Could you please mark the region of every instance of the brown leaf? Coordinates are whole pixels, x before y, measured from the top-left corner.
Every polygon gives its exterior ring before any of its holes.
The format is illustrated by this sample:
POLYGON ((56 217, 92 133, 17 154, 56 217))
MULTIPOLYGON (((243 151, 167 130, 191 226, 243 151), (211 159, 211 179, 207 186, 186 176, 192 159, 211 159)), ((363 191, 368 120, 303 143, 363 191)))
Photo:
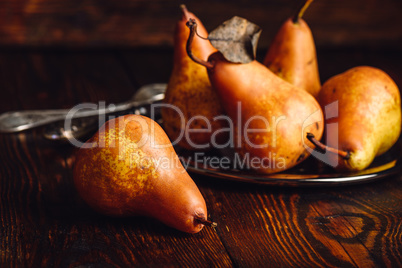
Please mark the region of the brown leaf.
POLYGON ((209 34, 208 38, 214 47, 223 54, 224 57, 229 61, 235 63, 247 63, 253 61, 256 57, 257 44, 261 31, 260 27, 241 17, 236 16, 231 19, 224 22, 209 34))

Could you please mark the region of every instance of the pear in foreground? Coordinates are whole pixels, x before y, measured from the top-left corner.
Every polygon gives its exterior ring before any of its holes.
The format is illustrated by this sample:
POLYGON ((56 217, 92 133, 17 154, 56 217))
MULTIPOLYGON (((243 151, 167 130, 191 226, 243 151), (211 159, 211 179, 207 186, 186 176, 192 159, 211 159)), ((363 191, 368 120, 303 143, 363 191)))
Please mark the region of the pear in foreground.
POLYGON ((326 124, 338 124, 338 129, 337 133, 327 133, 326 146, 339 151, 329 155, 330 164, 340 171, 357 171, 365 169, 371 164, 375 157, 384 153, 390 149, 398 139, 401 131, 401 114, 400 93, 396 84, 386 73, 379 69, 367 66, 359 66, 331 78, 324 83, 319 95, 319 101, 323 109, 330 106, 338 111, 328 111, 332 114, 337 114, 339 116, 326 120, 326 124), (337 101, 339 105, 329 105, 337 101))
POLYGON ((286 20, 282 25, 272 42, 265 57, 263 62, 270 70, 283 79, 296 86, 307 91, 315 97, 317 97, 321 84, 319 75, 318 64, 315 45, 312 33, 307 23, 302 18, 303 12, 313 0, 307 0, 305 4, 295 16, 286 20))
MULTIPOLYGON (((192 13, 187 10, 185 6, 181 6, 182 14, 182 18, 178 21, 175 29, 174 46, 174 56, 173 69, 168 84, 165 95, 164 104, 172 105, 167 107, 162 107, 161 113, 164 124, 164 128, 172 142, 177 143, 182 147, 188 149, 209 149, 213 141, 211 136, 223 127, 222 121, 212 120, 217 116, 223 114, 223 110, 219 102, 217 94, 212 88, 205 68, 193 62, 188 56, 186 50, 186 45, 190 30, 186 27, 186 23, 189 18, 195 19, 200 26, 199 31, 202 36, 207 36, 208 34, 206 30, 198 18, 192 13)), ((205 59, 216 50, 208 40, 204 40, 198 36, 194 38, 194 53, 200 58, 205 59)), ((225 137, 218 135, 217 140, 218 142, 225 137)))
POLYGON ((182 165, 163 129, 155 122, 149 118, 137 115, 127 115, 110 120, 103 125, 98 132, 79 149, 76 156, 76 161, 73 173, 75 186, 82 198, 93 208, 102 214, 114 216, 133 216, 140 215, 152 217, 168 225, 184 232, 193 233, 199 232, 205 224, 211 224, 207 220, 207 210, 205 201, 199 190, 182 165))

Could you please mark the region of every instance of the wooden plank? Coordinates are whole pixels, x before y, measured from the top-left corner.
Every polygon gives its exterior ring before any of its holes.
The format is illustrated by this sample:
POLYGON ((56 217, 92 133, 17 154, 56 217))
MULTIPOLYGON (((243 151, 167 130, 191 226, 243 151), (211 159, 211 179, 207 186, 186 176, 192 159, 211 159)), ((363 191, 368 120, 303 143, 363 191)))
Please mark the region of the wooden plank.
POLYGON ((113 54, 106 56, 100 52, 68 52, 54 51, 42 52, 34 50, 30 53, 23 53, 17 50, 5 50, 0 55, 1 64, 0 69, 2 76, 2 92, 4 96, 4 106, 0 106, 1 112, 18 109, 48 109, 69 108, 81 102, 95 102, 104 101, 111 103, 125 101, 133 95, 136 89, 130 78, 126 75, 124 70, 114 58, 113 54), (115 73, 113 78, 108 78, 109 73, 115 73))
MULTIPOLYGON (((193 266, 208 267, 212 266, 225 267, 231 266, 231 262, 214 229, 207 228, 195 235, 185 234, 165 226, 154 220, 137 217, 121 219, 106 217, 97 214, 87 207, 76 193, 72 181, 72 170, 75 148, 69 144, 58 144, 43 139, 41 129, 17 134, 4 134, 0 135, 0 205, 0 267, 76 267, 80 266, 127 267, 148 265, 153 266, 193 266)), ((9 70, 0 82, 0 87, 7 97, 0 100, 2 110, 53 108, 69 107, 79 102, 87 101, 96 102, 102 100, 109 102, 122 101, 135 91, 133 83, 113 53, 88 54, 84 53, 44 53, 2 52, 0 56, 0 70, 9 70)))
MULTIPOLYGON (((382 69, 393 79, 400 89, 402 88, 402 67, 400 63, 402 60, 402 53, 397 49, 391 50, 383 50, 355 48, 343 49, 317 49, 318 65, 322 84, 331 77, 357 66, 367 65, 382 69)), ((117 54, 122 63, 125 67, 131 78, 138 82, 138 86, 150 83, 167 83, 169 79, 173 65, 173 49, 160 49, 142 48, 138 50, 120 50, 117 54)), ((260 49, 257 53, 257 60, 262 61, 265 50, 260 49)))
POLYGON ((170 76, 173 65, 173 49, 169 48, 156 49, 150 48, 142 48, 138 49, 132 49, 120 50, 117 52, 117 56, 120 60, 122 65, 124 66, 132 80, 136 81, 136 86, 140 86, 151 83, 167 83, 170 76))
MULTIPOLYGON (((0 5, 0 45, 13 46, 99 47, 172 46, 172 37, 174 24, 178 16, 178 6, 184 2, 204 23, 208 30, 212 30, 224 21, 236 15, 244 17, 260 25, 263 30, 260 42, 260 48, 266 48, 269 44, 282 22, 293 14, 300 4, 301 0, 243 1, 164 1, 160 0, 148 1, 143 0, 125 1, 93 1, 63 0, 59 1, 39 0, 1 0, 0 5)), ((398 48, 402 40, 401 16, 402 6, 401 1, 397 0, 367 1, 363 0, 315 1, 304 16, 311 27, 318 47, 348 47, 352 46, 398 48)))
POLYGON ((206 199, 213 204, 211 211, 212 218, 219 223, 217 231, 236 266, 247 267, 253 266, 292 267, 366 267, 392 266, 402 262, 399 252, 401 211, 402 192, 394 187, 402 182, 400 176, 395 176, 386 180, 364 185, 346 187, 306 189, 296 189, 273 187, 265 187, 222 181, 212 178, 207 179, 200 177, 195 179, 205 190, 206 199))

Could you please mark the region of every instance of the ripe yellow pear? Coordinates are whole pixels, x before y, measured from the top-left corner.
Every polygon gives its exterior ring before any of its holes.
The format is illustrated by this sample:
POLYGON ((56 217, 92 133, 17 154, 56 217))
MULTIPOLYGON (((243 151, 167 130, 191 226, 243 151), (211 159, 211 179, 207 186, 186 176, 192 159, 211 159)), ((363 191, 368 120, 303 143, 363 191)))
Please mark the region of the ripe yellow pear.
MULTIPOLYGON (((188 50, 193 60, 199 63, 207 68, 210 82, 217 91, 223 107, 233 123, 233 135, 232 139, 234 147, 242 158, 250 159, 250 167, 261 173, 273 173, 283 171, 292 167, 304 160, 309 154, 304 146, 311 146, 305 135, 308 131, 321 138, 323 130, 323 117, 321 109, 315 98, 305 91, 294 86, 278 77, 264 65, 254 60, 248 63, 236 63, 230 62, 219 52, 212 54, 206 62, 191 55, 191 35, 188 50)), ((190 20, 188 24, 192 33, 196 32, 196 22, 190 20)))
POLYGON ((346 71, 331 78, 325 82, 321 90, 318 98, 322 108, 331 107, 332 110, 337 109, 337 111, 327 111, 331 114, 338 114, 338 116, 326 120, 326 124, 337 124, 338 128, 337 133, 327 133, 326 146, 333 149, 337 150, 342 154, 334 153, 330 154, 330 164, 340 171, 356 171, 365 169, 371 164, 375 157, 384 153, 390 149, 396 142, 401 132, 401 114, 400 93, 396 84, 384 71, 373 67, 365 66, 359 66, 346 71), (331 105, 329 104, 337 103, 337 105, 331 105))
MULTIPOLYGON (((186 45, 190 30, 186 27, 186 23, 189 18, 195 19, 200 26, 199 31, 202 36, 208 36, 207 31, 196 16, 188 11, 185 6, 181 6, 182 14, 182 18, 177 23, 175 31, 174 46, 174 56, 173 69, 170 77, 165 95, 164 103, 169 104, 175 107, 163 107, 161 111, 165 131, 174 143, 178 142, 181 147, 188 149, 208 149, 210 146, 212 135, 222 127, 222 121, 213 120, 213 118, 222 114, 223 110, 219 102, 217 94, 212 88, 205 68, 193 62, 188 56, 186 50, 186 45)), ((204 40, 198 36, 194 38, 194 53, 200 58, 205 59, 216 50, 208 40, 204 40)), ((217 140, 220 140, 224 137, 217 135, 217 140)))
POLYGON ((128 115, 107 121, 92 138, 87 141, 81 149, 77 152, 74 170, 74 183, 79 194, 91 207, 103 214, 114 216, 129 216, 142 215, 151 217, 179 230, 191 233, 199 232, 205 224, 211 224, 207 219, 207 210, 205 201, 199 190, 182 165, 163 129, 155 122, 149 118, 137 115, 128 115))
POLYGON ((300 88, 306 90, 316 98, 321 87, 316 50, 312 32, 302 16, 305 10, 313 0, 307 0, 305 4, 299 11, 297 15, 285 21, 277 33, 270 46, 263 62, 270 70, 286 81, 300 88))

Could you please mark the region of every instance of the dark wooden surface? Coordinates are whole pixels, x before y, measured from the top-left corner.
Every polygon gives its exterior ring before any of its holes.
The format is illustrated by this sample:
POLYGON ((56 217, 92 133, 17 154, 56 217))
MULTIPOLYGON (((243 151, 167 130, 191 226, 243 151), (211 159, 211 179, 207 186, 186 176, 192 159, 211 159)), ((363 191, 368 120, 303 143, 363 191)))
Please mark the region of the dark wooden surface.
MULTIPOLYGON (((402 202, 401 174, 368 184, 329 188, 292 188, 270 187, 224 181, 199 175, 192 175, 206 200, 210 216, 218 225, 217 229, 206 228, 194 235, 179 232, 150 219, 136 217, 123 219, 106 217, 93 212, 78 198, 72 183, 73 152, 77 149, 68 143, 56 143, 44 140, 41 128, 17 134, 0 134, 0 267, 185 267, 402 267, 402 202)), ((168 49, 97 50, 41 50, 1 49, 0 54, 0 112, 27 109, 67 108, 79 103, 105 101, 111 104, 127 100, 139 86, 152 82, 166 82, 170 74, 172 51, 168 49)), ((397 51, 345 50, 320 50, 318 55, 323 80, 352 66, 367 64, 384 69, 402 86, 402 56, 397 51)))
MULTIPOLYGON (((0 45, 15 46, 23 46, 104 47, 116 46, 121 47, 171 45, 174 24, 178 17, 180 4, 185 3, 203 22, 209 32, 224 21, 234 16, 241 16, 259 25, 263 30, 259 44, 261 48, 267 47, 282 22, 293 14, 303 0, 256 0, 252 1, 240 0, 223 1, 177 0, 168 1, 162 0, 141 0, 121 1, 106 0, 102 1, 88 0, 0 0, 0 45)), ((348 47, 352 46, 367 47, 400 47, 402 40, 402 2, 398 0, 316 0, 305 14, 305 18, 311 27, 318 47, 348 47)))

